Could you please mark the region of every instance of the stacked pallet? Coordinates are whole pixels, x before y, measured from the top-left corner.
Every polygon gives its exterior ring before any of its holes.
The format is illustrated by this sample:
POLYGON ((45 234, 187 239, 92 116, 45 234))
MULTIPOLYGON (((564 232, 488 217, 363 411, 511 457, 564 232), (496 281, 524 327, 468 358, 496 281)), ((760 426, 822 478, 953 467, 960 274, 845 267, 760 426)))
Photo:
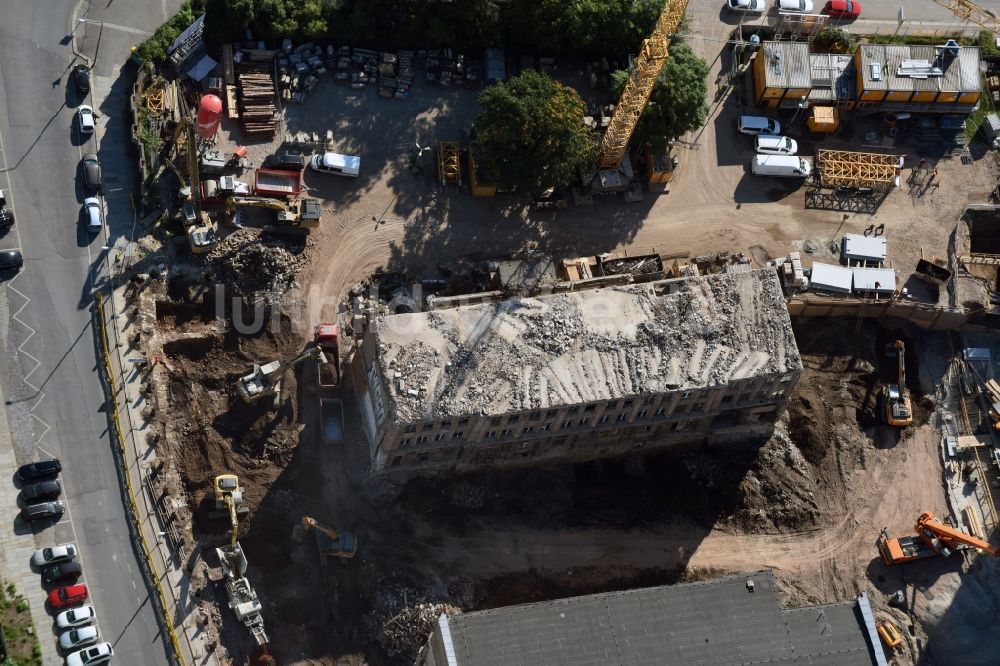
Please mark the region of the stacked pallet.
POLYGON ((240 119, 245 138, 269 140, 275 136, 277 124, 276 119, 277 109, 275 105, 275 87, 270 64, 248 62, 237 65, 237 84, 240 119))

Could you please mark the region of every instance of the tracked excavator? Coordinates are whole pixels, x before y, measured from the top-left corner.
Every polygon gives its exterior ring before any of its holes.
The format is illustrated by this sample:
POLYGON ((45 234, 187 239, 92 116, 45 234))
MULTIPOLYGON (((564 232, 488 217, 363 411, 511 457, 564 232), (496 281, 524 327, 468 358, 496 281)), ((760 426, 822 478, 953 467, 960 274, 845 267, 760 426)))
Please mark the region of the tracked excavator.
POLYGON ((243 490, 236 475, 230 474, 223 474, 215 477, 213 484, 214 488, 216 508, 220 511, 224 510, 229 515, 231 532, 228 544, 214 550, 221 564, 230 608, 238 620, 244 623, 253 636, 258 646, 266 645, 269 640, 264 627, 261 604, 256 592, 245 575, 248 563, 238 539, 238 514, 248 511, 243 508, 243 490))
POLYGON ((1000 557, 1000 549, 983 540, 940 522, 929 512, 923 512, 916 522, 917 536, 889 537, 887 530, 883 529, 877 544, 882 559, 888 566, 939 555, 947 557, 954 551, 959 550, 973 549, 1000 557))
POLYGON ((284 361, 278 360, 262 365, 255 364, 252 373, 239 378, 237 389, 244 402, 251 404, 269 396, 273 396, 275 406, 280 399, 281 377, 287 369, 294 367, 310 358, 319 358, 321 363, 327 363, 326 358, 320 345, 313 343, 297 356, 284 361))
POLYGON ((238 206, 244 206, 266 208, 276 211, 277 223, 284 227, 301 228, 305 230, 318 227, 320 222, 321 212, 320 200, 313 198, 297 198, 287 202, 280 199, 268 197, 234 195, 226 200, 226 215, 228 220, 234 220, 238 206))
POLYGON ((901 340, 896 340, 893 347, 897 361, 897 379, 895 384, 885 385, 883 392, 883 402, 885 419, 888 424, 895 427, 906 427, 912 424, 912 412, 910 395, 905 382, 905 343, 901 340))
POLYGON ((332 556, 345 560, 355 557, 357 549, 357 542, 354 534, 349 532, 339 532, 321 524, 313 518, 304 515, 301 520, 303 535, 313 529, 321 564, 325 567, 328 563, 328 558, 332 556))

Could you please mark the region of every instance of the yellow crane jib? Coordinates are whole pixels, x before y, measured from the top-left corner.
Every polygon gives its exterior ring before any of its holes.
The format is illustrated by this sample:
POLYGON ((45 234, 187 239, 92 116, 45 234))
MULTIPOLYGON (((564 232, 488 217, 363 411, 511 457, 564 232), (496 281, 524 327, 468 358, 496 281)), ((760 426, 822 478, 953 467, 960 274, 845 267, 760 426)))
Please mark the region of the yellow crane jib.
POLYGON ((682 22, 688 0, 667 0, 651 34, 643 43, 614 112, 600 144, 598 161, 600 168, 616 168, 621 162, 632 134, 647 103, 657 80, 669 55, 669 43, 682 22))
POLYGON ((950 10, 957 16, 963 19, 968 20, 993 33, 1000 36, 1000 18, 994 11, 986 9, 968 0, 933 0, 938 4, 950 10))

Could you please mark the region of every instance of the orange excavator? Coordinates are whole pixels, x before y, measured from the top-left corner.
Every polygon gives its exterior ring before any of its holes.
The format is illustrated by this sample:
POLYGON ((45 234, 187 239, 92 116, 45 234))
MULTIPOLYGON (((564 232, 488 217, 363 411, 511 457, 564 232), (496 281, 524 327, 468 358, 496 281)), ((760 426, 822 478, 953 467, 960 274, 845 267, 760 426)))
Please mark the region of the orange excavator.
POLYGON ((889 537, 888 532, 883 528, 877 546, 885 565, 893 565, 939 555, 947 557, 955 550, 973 549, 1000 557, 1000 548, 992 546, 986 541, 940 522, 929 512, 923 512, 915 524, 917 536, 889 537))

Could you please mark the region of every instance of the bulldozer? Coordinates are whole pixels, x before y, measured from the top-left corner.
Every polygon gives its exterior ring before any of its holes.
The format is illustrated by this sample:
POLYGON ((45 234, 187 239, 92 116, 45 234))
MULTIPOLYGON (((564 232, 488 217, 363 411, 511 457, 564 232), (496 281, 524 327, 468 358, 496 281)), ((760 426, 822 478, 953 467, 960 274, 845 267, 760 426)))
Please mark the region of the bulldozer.
POLYGON ((350 532, 339 532, 323 525, 310 516, 302 516, 301 521, 302 535, 313 529, 321 564, 325 567, 328 563, 328 557, 334 557, 341 558, 342 562, 355 557, 357 550, 357 542, 354 534, 350 532))
POLYGON ((1000 557, 1000 548, 993 546, 986 541, 940 522, 929 512, 923 512, 917 520, 915 526, 917 535, 894 538, 889 537, 887 530, 883 529, 877 545, 880 554, 886 565, 893 565, 939 555, 947 557, 954 551, 971 549, 1000 557))
POLYGON ((313 343, 297 356, 284 361, 276 360, 263 365, 254 364, 253 371, 239 379, 237 385, 238 392, 245 403, 252 404, 268 396, 274 396, 274 406, 280 401, 281 376, 288 369, 294 367, 310 358, 319 358, 321 363, 327 363, 326 358, 320 345, 313 343))
POLYGON ((230 608, 239 621, 243 622, 254 637, 258 646, 263 646, 269 641, 264 626, 261 603, 254 589, 245 575, 248 565, 246 557, 238 540, 239 525, 238 516, 241 512, 245 513, 249 510, 243 507, 243 490, 236 475, 228 474, 215 476, 213 484, 217 512, 229 515, 231 532, 228 544, 214 549, 222 568, 230 608))
POLYGON ((901 340, 896 340, 892 348, 897 361, 897 374, 896 383, 885 385, 883 392, 883 403, 885 420, 890 425, 896 427, 906 427, 912 424, 912 408, 910 396, 905 383, 905 343, 901 340))

